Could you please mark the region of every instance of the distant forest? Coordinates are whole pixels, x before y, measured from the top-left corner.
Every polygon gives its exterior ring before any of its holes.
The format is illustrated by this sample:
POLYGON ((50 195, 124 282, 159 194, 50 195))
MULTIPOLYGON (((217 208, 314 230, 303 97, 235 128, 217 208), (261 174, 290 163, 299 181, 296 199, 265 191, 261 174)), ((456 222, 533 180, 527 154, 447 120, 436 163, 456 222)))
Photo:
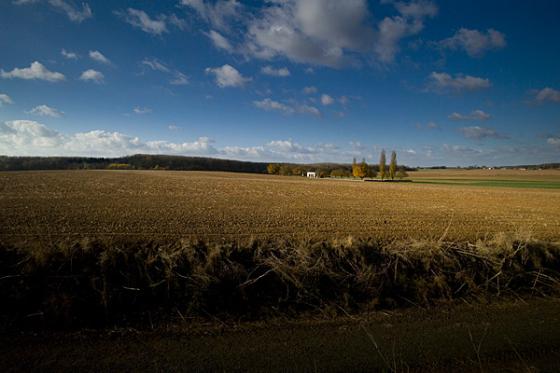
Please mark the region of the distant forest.
MULTIPOLYGON (((240 161, 214 158, 161 155, 150 155, 139 154, 129 156, 110 158, 80 157, 22 157, 0 156, 0 171, 37 170, 66 170, 89 169, 124 169, 147 170, 178 170, 201 171, 222 171, 252 173, 267 173, 267 167, 270 163, 240 161)), ((279 163, 287 168, 309 171, 315 171, 320 174, 329 175, 335 170, 335 173, 344 171, 344 174, 352 172, 352 164, 341 164, 331 163, 309 164, 279 163)), ((543 169, 560 168, 560 162, 538 165, 528 165, 505 167, 510 168, 543 169)), ((417 168, 404 167, 408 172, 417 168)), ((375 170, 377 166, 372 166, 375 170)))

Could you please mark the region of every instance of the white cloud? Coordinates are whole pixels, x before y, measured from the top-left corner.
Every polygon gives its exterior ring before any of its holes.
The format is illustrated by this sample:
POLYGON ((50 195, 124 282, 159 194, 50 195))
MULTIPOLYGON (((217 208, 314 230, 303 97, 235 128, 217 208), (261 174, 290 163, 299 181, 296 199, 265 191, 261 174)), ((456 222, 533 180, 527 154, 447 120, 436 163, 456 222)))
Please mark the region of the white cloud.
POLYGON ((161 62, 156 59, 150 59, 146 58, 140 63, 145 66, 146 66, 155 71, 158 71, 167 73, 171 70, 161 62))
POLYGON ((154 35, 160 35, 168 32, 167 26, 165 20, 165 16, 161 15, 156 19, 151 18, 147 13, 141 10, 136 9, 132 8, 128 8, 126 12, 116 12, 116 14, 122 17, 128 23, 133 26, 138 28, 147 33, 154 35))
POLYGON ((56 117, 61 117, 64 113, 54 108, 50 107, 46 105, 39 105, 30 110, 28 113, 40 116, 56 117))
POLYGON ((254 106, 261 109, 266 111, 270 111, 274 110, 279 111, 286 113, 293 113, 294 109, 291 107, 277 101, 275 101, 269 98, 265 98, 265 99, 258 101, 253 101, 254 106))
POLYGON ((182 128, 176 125, 172 124, 168 126, 168 129, 171 131, 175 131, 180 129, 182 128))
POLYGON ((560 151, 560 136, 551 136, 547 138, 547 144, 551 145, 552 146, 556 149, 560 151))
POLYGON ((228 31, 230 28, 228 24, 229 21, 241 18, 243 13, 243 6, 237 0, 219 0, 213 3, 202 0, 181 0, 182 5, 195 10, 198 16, 210 24, 213 28, 224 31, 228 31))
POLYGON ((462 114, 455 112, 449 115, 448 118, 455 121, 468 120, 476 120, 483 121, 487 120, 491 118, 491 115, 479 109, 473 111, 469 114, 462 114))
POLYGON ((61 50, 61 55, 67 59, 74 59, 74 60, 78 59, 78 57, 76 53, 67 51, 64 49, 61 50))
POLYGON ((436 5, 430 1, 412 1, 408 3, 397 1, 386 1, 384 2, 393 4, 401 16, 385 17, 378 25, 377 35, 374 47, 374 51, 380 62, 387 64, 393 62, 400 49, 399 43, 403 38, 415 35, 423 31, 425 18, 432 18, 437 15, 438 9, 436 5))
POLYGON ((100 72, 92 69, 88 69, 82 73, 79 79, 85 81, 91 81, 98 84, 102 83, 104 81, 104 77, 103 73, 100 72))
POLYGON ((213 42, 213 43, 215 47, 231 52, 233 48, 229 41, 223 36, 219 33, 214 30, 210 30, 209 32, 204 34, 213 42))
MULTIPOLYGON (((74 0, 46 0, 45 2, 58 11, 65 13, 69 19, 73 22, 80 23, 85 20, 91 18, 93 14, 90 7, 88 3, 84 2, 81 3, 81 8, 75 4, 74 0)), ((21 5, 34 4, 40 2, 40 0, 14 0, 13 4, 17 5, 21 5)))
POLYGON ((39 154, 41 148, 51 148, 59 146, 62 141, 62 136, 56 131, 52 130, 37 122, 26 120, 15 120, 13 121, 0 122, 0 154, 13 155, 28 155, 39 154))
POLYGON ((278 77, 286 77, 290 76, 290 71, 285 67, 276 69, 271 66, 265 66, 261 68, 261 73, 266 75, 278 77))
POLYGON ((321 103, 325 106, 326 106, 330 105, 334 103, 334 100, 330 95, 326 94, 322 94, 321 97, 321 103))
POLYGON ((11 97, 6 94, 2 93, 0 93, 0 106, 2 106, 4 104, 13 104, 11 97))
POLYGON ((146 66, 152 70, 157 71, 171 75, 171 79, 170 79, 169 83, 173 85, 185 85, 189 83, 189 79, 187 75, 177 70, 172 70, 162 62, 156 59, 151 59, 145 58, 141 63, 142 66, 146 66))
POLYGON ((133 112, 136 114, 142 115, 143 114, 148 114, 152 112, 152 108, 142 107, 137 106, 133 108, 133 112))
POLYGON ((79 7, 68 1, 60 0, 48 0, 48 3, 56 9, 65 13, 72 22, 80 23, 85 20, 93 16, 91 9, 87 3, 83 2, 81 4, 82 6, 80 11, 79 7))
POLYGON ((540 103, 549 102, 560 103, 560 91, 549 87, 545 87, 545 88, 535 91, 535 100, 540 103))
POLYGON ((43 80, 51 82, 56 82, 65 80, 65 77, 62 73, 49 71, 46 67, 36 60, 35 62, 31 63, 30 67, 24 68, 15 68, 11 71, 7 72, 0 68, 0 77, 7 79, 11 79, 16 78, 28 80, 43 80))
POLYGON ((107 58, 100 52, 96 50, 97 51, 89 51, 89 57, 93 60, 100 63, 109 65, 110 63, 111 65, 111 61, 107 58))
POLYGON ((296 113, 303 114, 309 114, 317 116, 320 116, 320 112, 317 108, 305 104, 291 103, 287 104, 276 101, 269 98, 262 99, 264 100, 253 101, 254 106, 260 109, 267 111, 277 111, 281 112, 285 114, 292 114, 296 113))
POLYGON ((480 57, 487 51, 495 49, 500 49, 506 47, 506 42, 505 35, 502 33, 493 29, 488 29, 486 33, 475 30, 461 28, 451 37, 438 42, 441 47, 454 50, 461 49, 465 50, 470 57, 480 57))
POLYGON ((171 79, 169 83, 173 85, 185 85, 189 84, 189 80, 187 76, 181 72, 177 71, 176 70, 173 74, 173 78, 171 79))
POLYGON ((485 127, 475 126, 470 127, 464 127, 459 129, 465 138, 471 139, 480 140, 487 138, 501 139, 505 139, 509 138, 508 136, 503 134, 499 133, 493 129, 485 127))
POLYGON ((297 111, 300 113, 306 114, 310 114, 316 116, 320 116, 321 114, 320 110, 313 106, 309 105, 301 105, 297 107, 297 111))
POLYGON ((318 92, 317 88, 313 86, 306 86, 308 87, 304 87, 303 92, 306 94, 313 94, 318 92))
MULTIPOLYGON (((65 13, 69 19, 73 22, 80 23, 85 20, 91 18, 93 14, 90 7, 88 3, 84 2, 81 3, 81 8, 75 4, 78 1, 72 0, 45 0, 44 2, 46 3, 56 10, 65 13)), ((42 0, 15 0, 11 2, 16 5, 22 5, 35 4, 44 1, 42 0)), ((72 58, 71 56, 66 58, 72 58)))
POLYGON ((453 91, 457 92, 466 91, 472 91, 489 88, 491 85, 489 79, 460 74, 457 74, 453 77, 447 73, 432 72, 428 79, 428 89, 438 92, 453 91))
MULTIPOLYGON (((367 0, 277 0, 265 1, 260 9, 254 11, 235 0, 181 0, 182 4, 194 10, 198 16, 208 23, 212 29, 227 32, 229 39, 227 45, 218 35, 208 34, 216 46, 228 50, 229 40, 239 40, 239 46, 232 50, 247 56, 267 60, 277 57, 283 57, 295 62, 333 67, 370 61, 375 57, 380 62, 385 64, 392 62, 399 50, 399 43, 403 38, 418 34, 424 28, 424 20, 437 14, 438 8, 433 2, 425 0, 414 0, 406 3, 398 1, 383 1, 393 5, 398 15, 387 17, 377 23, 372 19, 367 0)), ((313 72, 310 67, 305 72, 313 72)))
POLYGON ((14 121, 0 122, 0 154, 13 155, 36 155, 119 156, 138 153, 146 153, 150 154, 159 153, 193 155, 213 155, 219 153, 212 145, 212 140, 206 137, 201 137, 195 141, 191 142, 143 141, 136 137, 129 136, 123 133, 100 130, 95 130, 65 135, 49 128, 39 122, 24 120, 16 120, 14 121))
POLYGON ((215 77, 216 83, 219 87, 223 88, 228 87, 238 87, 242 86, 247 82, 251 80, 251 78, 243 77, 241 73, 236 69, 230 65, 226 64, 221 67, 211 68, 206 68, 205 71, 208 74, 213 74, 215 77))
POLYGON ((368 46, 373 42, 374 34, 373 30, 366 25, 369 14, 366 0, 349 0, 345 1, 331 0, 318 0, 300 1, 289 0, 268 3, 256 17, 251 18, 247 26, 245 45, 245 53, 263 59, 270 59, 277 56, 285 57, 295 62, 331 66, 338 66, 351 60, 345 53, 346 49, 351 52, 367 50, 368 46))

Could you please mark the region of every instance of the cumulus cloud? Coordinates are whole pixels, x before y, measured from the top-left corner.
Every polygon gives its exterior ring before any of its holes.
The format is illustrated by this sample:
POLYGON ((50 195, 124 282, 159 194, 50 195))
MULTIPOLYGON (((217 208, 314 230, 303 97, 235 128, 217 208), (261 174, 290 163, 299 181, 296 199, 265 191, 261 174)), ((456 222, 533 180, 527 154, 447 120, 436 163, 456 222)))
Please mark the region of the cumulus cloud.
POLYGON ((75 60, 78 59, 78 55, 77 54, 73 52, 67 51, 64 49, 61 50, 61 55, 67 59, 71 59, 75 60))
MULTIPOLYGON (((431 1, 426 0, 400 1, 382 1, 392 5, 398 15, 386 17, 376 23, 371 17, 367 0, 290 0, 266 1, 262 7, 254 12, 236 0, 182 0, 181 3, 192 10, 215 30, 227 32, 239 45, 232 49, 247 56, 267 60, 277 57, 283 57, 295 62, 333 67, 369 61, 374 57, 383 64, 392 62, 399 50, 399 43, 403 38, 418 34, 424 27, 424 19, 434 17, 438 12, 437 6, 431 1)), ((230 42, 226 43, 211 31, 208 35, 217 47, 224 46, 229 50, 230 42)))
POLYGON ((429 76, 427 89, 438 92, 455 91, 455 92, 470 91, 485 89, 491 87, 491 82, 487 79, 468 75, 458 74, 454 77, 447 73, 432 72, 429 76))
POLYGON ((321 97, 321 101, 322 105, 326 106, 330 105, 334 103, 334 100, 330 95, 326 94, 322 94, 321 97))
POLYGON ((98 84, 103 83, 104 79, 104 75, 100 72, 92 69, 88 69, 82 73, 79 79, 83 81, 90 81, 98 84))
POLYGON ((393 4, 400 14, 400 16, 386 17, 379 23, 378 27, 376 40, 374 46, 374 51, 378 59, 383 63, 390 63, 394 61, 396 54, 400 51, 399 43, 401 39, 418 34, 423 30, 425 18, 431 18, 436 16, 438 12, 437 6, 432 1, 414 1, 407 3, 400 1, 386 1, 384 2, 393 4))
POLYGON ((438 43, 443 48, 454 50, 463 49, 470 57, 481 57, 486 52, 490 50, 500 49, 506 47, 506 39, 504 34, 493 29, 488 29, 487 32, 462 28, 451 37, 443 40, 438 43))
POLYGON ((503 134, 499 133, 493 129, 485 127, 475 126, 469 127, 463 127, 459 129, 465 138, 471 139, 480 140, 488 138, 499 139, 505 139, 509 138, 508 136, 503 134))
POLYGON ((209 32, 204 34, 212 41, 212 42, 216 48, 225 50, 229 52, 230 52, 234 49, 233 48, 229 41, 222 35, 216 31, 214 30, 210 30, 209 32))
POLYGON ((13 121, 0 122, 0 153, 8 155, 31 155, 35 151, 41 148, 50 148, 57 147, 62 142, 62 136, 56 131, 52 130, 37 122, 26 120, 15 120, 13 121))
MULTIPOLYGON (((320 144, 312 146, 304 146, 292 140, 274 140, 261 145, 247 147, 231 146, 226 146, 220 149, 214 146, 214 141, 207 137, 201 137, 191 142, 173 142, 158 140, 144 141, 137 137, 118 132, 95 130, 70 134, 63 134, 36 121, 20 120, 0 122, 0 154, 19 156, 41 155, 46 156, 101 156, 106 157, 127 155, 140 153, 149 154, 169 154, 206 156, 273 161, 298 161, 315 162, 330 159, 347 160, 358 153, 343 150, 332 144, 320 144)), ((171 130, 178 129, 172 125, 171 130)))
POLYGON ((31 109, 31 110, 27 112, 30 114, 41 116, 55 117, 56 118, 61 117, 64 113, 56 109, 43 104, 35 107, 31 109))
POLYGON ((473 111, 469 114, 462 114, 455 112, 449 115, 448 118, 451 120, 457 121, 470 120, 476 120, 483 121, 487 120, 491 118, 491 115, 479 109, 473 111))
POLYGON ((204 70, 208 74, 213 74, 217 85, 222 88, 229 87, 238 87, 242 86, 247 82, 251 80, 251 78, 243 77, 241 73, 236 69, 228 64, 226 64, 220 67, 212 68, 209 67, 204 70))
POLYGON ((94 51, 89 51, 89 57, 93 60, 100 63, 110 65, 111 63, 111 61, 107 58, 100 52, 96 50, 94 51))
POLYGON ((271 66, 263 66, 265 67, 261 68, 261 73, 266 75, 278 77, 286 77, 290 76, 290 70, 285 67, 276 69, 271 66))
POLYGON ((206 137, 202 137, 192 142, 143 141, 138 138, 121 133, 101 130, 96 130, 65 135, 35 121, 21 120, 0 122, 0 154, 15 155, 66 155, 89 156, 119 156, 137 153, 160 153, 194 155, 210 155, 219 153, 212 145, 212 140, 206 137))
POLYGON ((4 93, 0 93, 0 106, 2 106, 4 104, 13 104, 13 99, 12 101, 11 97, 4 93))
POLYGON ((36 60, 35 62, 31 63, 30 67, 22 68, 15 68, 11 71, 7 72, 0 68, 0 77, 7 79, 12 79, 16 78, 28 80, 43 80, 51 82, 57 82, 65 80, 65 77, 62 73, 49 71, 46 67, 36 60))
POLYGON ((534 91, 535 99, 536 102, 540 103, 551 102, 556 103, 560 103, 560 91, 549 87, 545 87, 545 88, 538 90, 534 91))
POLYGON ((295 62, 332 66, 338 66, 347 61, 345 50, 353 51, 366 50, 373 41, 374 31, 365 24, 369 15, 366 0, 352 0, 344 1, 330 0, 322 1, 318 0, 298 1, 289 0, 280 2, 272 2, 263 8, 261 12, 248 23, 245 44, 246 53, 258 58, 269 59, 278 56, 285 57, 295 62))

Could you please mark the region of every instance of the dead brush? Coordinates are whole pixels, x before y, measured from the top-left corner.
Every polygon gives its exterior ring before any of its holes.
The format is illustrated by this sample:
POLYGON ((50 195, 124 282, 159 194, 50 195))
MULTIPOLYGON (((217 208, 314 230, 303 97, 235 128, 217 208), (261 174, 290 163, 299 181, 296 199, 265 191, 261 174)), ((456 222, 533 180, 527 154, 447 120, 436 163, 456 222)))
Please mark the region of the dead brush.
POLYGON ((53 243, 46 246, 17 246, 0 243, 0 320, 2 328, 47 326, 60 327, 119 325, 171 322, 180 314, 182 320, 194 317, 242 318, 259 319, 275 316, 295 316, 306 313, 328 316, 339 313, 351 314, 385 308, 417 306, 430 307, 440 303, 461 300, 472 301, 506 295, 535 296, 557 295, 560 291, 560 243, 535 240, 526 235, 498 235, 490 239, 474 243, 431 240, 387 241, 372 239, 350 239, 331 241, 287 240, 253 240, 246 242, 218 243, 184 240, 171 241, 87 240, 53 243))

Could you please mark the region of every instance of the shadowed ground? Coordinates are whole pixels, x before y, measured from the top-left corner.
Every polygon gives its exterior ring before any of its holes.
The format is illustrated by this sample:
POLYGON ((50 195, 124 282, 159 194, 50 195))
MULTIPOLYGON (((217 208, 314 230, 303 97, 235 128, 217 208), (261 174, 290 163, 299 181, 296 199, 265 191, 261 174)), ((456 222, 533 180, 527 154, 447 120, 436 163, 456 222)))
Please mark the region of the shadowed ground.
POLYGON ((76 333, 47 333, 35 335, 7 335, 0 337, 0 370, 7 372, 24 370, 73 371, 129 371, 133 370, 172 371, 357 371, 376 369, 400 371, 409 369, 413 371, 534 371, 551 372, 560 370, 560 301, 553 299, 542 299, 525 302, 431 309, 413 309, 391 313, 374 313, 356 318, 333 321, 312 321, 290 322, 279 320, 265 324, 211 325, 177 326, 167 329, 142 331, 128 330, 102 331, 84 331, 76 333))

